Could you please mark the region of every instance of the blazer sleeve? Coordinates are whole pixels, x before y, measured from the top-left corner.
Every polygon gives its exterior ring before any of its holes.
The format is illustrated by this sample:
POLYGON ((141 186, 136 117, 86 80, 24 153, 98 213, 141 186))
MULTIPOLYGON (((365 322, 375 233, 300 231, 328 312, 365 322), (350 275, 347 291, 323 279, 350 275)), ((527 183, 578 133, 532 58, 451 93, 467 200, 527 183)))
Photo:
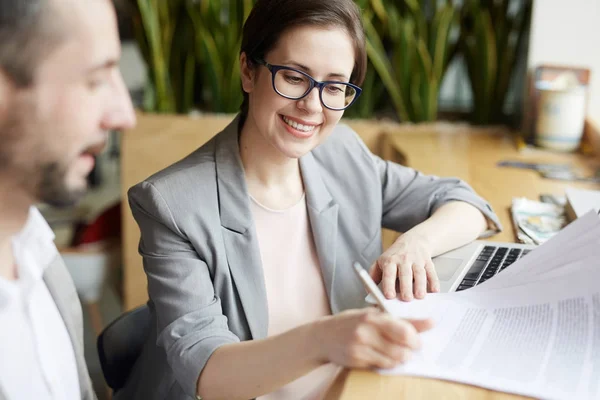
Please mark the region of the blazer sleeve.
POLYGON ((216 296, 207 265, 178 227, 167 204, 156 187, 149 182, 143 182, 129 189, 129 203, 134 217, 141 231, 139 251, 143 258, 144 269, 147 275, 149 296, 155 307, 157 322, 157 346, 163 348, 166 353, 168 362, 178 382, 191 397, 195 399, 197 379, 212 354, 220 345, 239 342, 239 338, 228 329, 227 317, 223 314, 220 299, 216 296))
POLYGON ((487 201, 477 195, 467 183, 457 178, 447 178, 425 175, 413 169, 390 161, 386 161, 371 153, 359 137, 355 134, 356 139, 373 164, 381 185, 382 195, 382 226, 399 232, 405 232, 428 218, 439 208, 448 202, 459 201, 469 203, 481 211, 487 219, 489 229, 480 236, 482 237, 490 236, 502 230, 501 225, 498 218, 487 201))
POLYGON ((482 238, 499 232, 502 228, 498 218, 487 201, 477 195, 467 183, 457 178, 443 178, 425 175, 413 169, 373 156, 382 183, 382 226, 401 232, 405 232, 416 225, 430 217, 436 210, 448 202, 459 201, 469 203, 481 211, 487 219, 489 229, 481 235, 482 238))

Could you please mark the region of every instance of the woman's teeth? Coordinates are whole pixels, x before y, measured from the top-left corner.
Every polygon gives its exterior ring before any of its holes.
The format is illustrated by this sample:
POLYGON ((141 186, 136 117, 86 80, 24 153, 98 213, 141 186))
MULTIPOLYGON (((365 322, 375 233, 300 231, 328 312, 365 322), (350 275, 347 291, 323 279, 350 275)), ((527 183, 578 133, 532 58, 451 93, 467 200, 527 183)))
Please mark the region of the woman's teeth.
POLYGON ((303 125, 289 119, 284 116, 283 117, 284 122, 295 129, 300 130, 298 131, 308 132, 312 131, 317 126, 311 125, 303 125))

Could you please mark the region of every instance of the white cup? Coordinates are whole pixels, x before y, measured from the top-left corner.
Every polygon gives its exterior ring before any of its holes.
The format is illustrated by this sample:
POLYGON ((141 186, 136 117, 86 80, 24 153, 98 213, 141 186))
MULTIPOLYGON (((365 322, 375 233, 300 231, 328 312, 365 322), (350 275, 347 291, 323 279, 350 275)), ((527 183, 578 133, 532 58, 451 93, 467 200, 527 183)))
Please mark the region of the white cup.
POLYGON ((555 150, 564 151, 572 151, 579 148, 584 128, 586 100, 586 88, 582 86, 560 89, 550 87, 544 84, 535 86, 539 93, 538 114, 535 127, 536 137, 536 142, 539 146, 555 150))

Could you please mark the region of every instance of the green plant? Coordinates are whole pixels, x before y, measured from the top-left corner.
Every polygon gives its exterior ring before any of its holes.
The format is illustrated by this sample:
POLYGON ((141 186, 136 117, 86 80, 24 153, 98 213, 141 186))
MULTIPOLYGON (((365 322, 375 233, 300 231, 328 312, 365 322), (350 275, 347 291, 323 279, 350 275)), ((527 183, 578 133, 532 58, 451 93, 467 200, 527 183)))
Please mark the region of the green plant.
POLYGON ((133 24, 138 44, 149 68, 149 82, 145 92, 144 107, 147 111, 185 113, 196 107, 212 112, 234 112, 238 110, 242 100, 238 61, 242 27, 253 5, 253 0, 231 0, 227 1, 207 0, 131 0, 133 5, 133 24))
POLYGON ((186 112, 192 107, 193 99, 193 92, 195 72, 195 55, 186 51, 178 44, 190 39, 190 26, 191 22, 186 14, 182 12, 183 0, 133 0, 133 25, 138 45, 148 66, 149 74, 149 82, 145 92, 144 109, 159 112, 186 112))
POLYGON ((438 99, 439 89, 448 65, 456 50, 456 40, 452 36, 452 30, 458 27, 458 16, 450 0, 441 5, 435 0, 420 3, 416 0, 404 0, 403 2, 378 0, 369 0, 363 15, 367 41, 367 50, 370 60, 384 84, 400 120, 405 121, 431 121, 437 117, 438 99))
POLYGON ((371 63, 369 63, 364 81, 361 86, 363 90, 356 103, 345 111, 344 116, 350 118, 360 118, 365 119, 374 117, 377 111, 379 111, 385 105, 382 100, 385 89, 374 68, 371 63))
POLYGON ((522 3, 523 9, 518 13, 511 13, 509 9, 511 0, 467 0, 463 7, 463 14, 461 20, 461 33, 460 48, 465 59, 473 96, 473 109, 472 118, 475 123, 484 124, 501 122, 503 117, 503 110, 511 78, 514 74, 517 57, 525 43, 525 39, 532 11, 532 2, 527 0, 522 3))
POLYGON ((191 17, 196 34, 195 49, 199 64, 202 71, 203 103, 208 109, 217 112, 237 112, 242 102, 242 95, 240 83, 239 54, 241 43, 243 24, 250 12, 254 2, 250 0, 232 0, 225 2, 209 0, 201 1, 187 1, 187 10, 191 17))

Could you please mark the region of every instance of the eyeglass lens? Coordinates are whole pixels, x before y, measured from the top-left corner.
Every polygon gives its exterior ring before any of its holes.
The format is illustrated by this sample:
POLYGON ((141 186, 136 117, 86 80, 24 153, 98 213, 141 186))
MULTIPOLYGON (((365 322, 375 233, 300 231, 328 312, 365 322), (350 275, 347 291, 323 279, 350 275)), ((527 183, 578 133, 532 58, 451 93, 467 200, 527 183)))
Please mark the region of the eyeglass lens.
MULTIPOLYGON (((310 88, 310 81, 308 77, 301 73, 285 69, 280 69, 275 74, 274 81, 276 91, 282 95, 289 98, 296 99, 303 97, 307 93, 310 88)), ((336 109, 344 109, 353 101, 356 96, 356 91, 353 87, 341 82, 337 83, 324 85, 321 96, 322 101, 326 107, 336 109)))

